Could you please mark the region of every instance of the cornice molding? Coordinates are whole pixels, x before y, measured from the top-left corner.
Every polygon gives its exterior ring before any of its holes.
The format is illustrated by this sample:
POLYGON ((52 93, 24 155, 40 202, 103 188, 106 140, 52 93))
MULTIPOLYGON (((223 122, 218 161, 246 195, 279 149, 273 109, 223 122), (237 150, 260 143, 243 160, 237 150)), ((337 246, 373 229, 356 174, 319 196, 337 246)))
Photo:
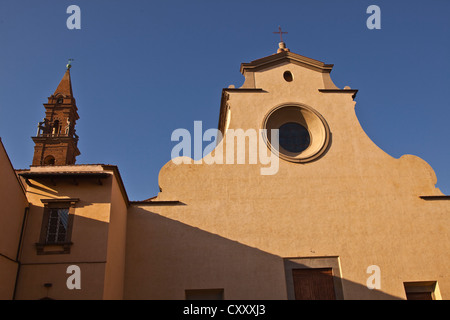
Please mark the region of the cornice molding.
POLYGON ((330 73, 333 67, 333 64, 326 64, 320 61, 287 51, 284 51, 279 53, 259 59, 253 61, 249 63, 242 63, 241 66, 240 71, 243 75, 247 71, 253 72, 254 71, 259 71, 277 65, 284 63, 293 63, 310 69, 324 73, 330 73))

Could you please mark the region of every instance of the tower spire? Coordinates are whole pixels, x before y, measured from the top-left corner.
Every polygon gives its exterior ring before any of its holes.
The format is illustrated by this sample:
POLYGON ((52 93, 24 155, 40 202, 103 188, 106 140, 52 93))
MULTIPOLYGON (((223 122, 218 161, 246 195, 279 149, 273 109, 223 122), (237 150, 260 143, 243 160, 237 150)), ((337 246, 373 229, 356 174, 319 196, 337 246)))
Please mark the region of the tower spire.
POLYGON ((66 70, 64 75, 56 89, 53 95, 55 96, 58 94, 65 95, 63 96, 69 97, 67 96, 73 97, 72 87, 70 73, 70 69, 71 67, 70 62, 66 65, 66 70))
POLYGON ((70 74, 70 69, 67 69, 63 77, 55 91, 53 95, 61 94, 63 95, 72 97, 73 96, 72 89, 70 74))

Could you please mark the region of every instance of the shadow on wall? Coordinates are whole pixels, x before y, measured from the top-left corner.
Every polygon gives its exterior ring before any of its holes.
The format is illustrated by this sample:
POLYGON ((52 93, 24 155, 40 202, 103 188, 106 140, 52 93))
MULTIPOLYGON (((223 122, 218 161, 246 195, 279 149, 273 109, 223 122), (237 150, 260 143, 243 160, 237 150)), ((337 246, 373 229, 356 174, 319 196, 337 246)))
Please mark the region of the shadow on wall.
MULTIPOLYGON (((186 298, 186 291, 223 289, 223 298, 237 300, 282 300, 295 298, 292 277, 292 269, 311 269, 311 264, 295 258, 286 259, 211 233, 162 216, 143 208, 131 207, 128 216, 124 299, 182 300, 186 298)), ((352 299, 390 300, 399 298, 377 290, 370 290, 364 285, 334 276, 333 281, 337 299, 349 299, 343 294, 351 292, 352 299)), ((328 261, 339 257, 325 257, 328 261)), ((308 257, 309 261, 315 257, 308 257)))
MULTIPOLYGON (((23 242, 20 257, 20 265, 17 283, 15 299, 20 300, 52 299, 63 300, 98 300, 108 296, 104 294, 106 271, 108 240, 111 225, 107 222, 77 215, 73 218, 72 228, 69 220, 66 231, 66 241, 47 244, 44 239, 47 232, 45 225, 44 208, 39 206, 31 205, 25 227, 23 242), (72 264, 80 268, 80 277, 81 289, 74 290, 67 287, 67 282, 71 275, 67 270, 72 264)), ((77 209, 94 206, 95 204, 85 201, 78 201, 77 209)), ((108 282, 120 283, 122 278, 108 276, 108 282)), ((122 291, 118 289, 117 296, 121 296, 122 291)))

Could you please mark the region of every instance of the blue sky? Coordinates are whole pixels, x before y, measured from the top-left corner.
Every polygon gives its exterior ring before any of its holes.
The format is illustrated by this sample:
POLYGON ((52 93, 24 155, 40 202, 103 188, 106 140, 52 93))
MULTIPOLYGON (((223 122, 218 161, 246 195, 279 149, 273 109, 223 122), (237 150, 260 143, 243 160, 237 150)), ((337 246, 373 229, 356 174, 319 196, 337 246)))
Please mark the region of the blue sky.
POLYGON ((327 0, 315 1, 260 0, 222 1, 202 0, 116 1, 46 0, 34 1, 0 0, 0 135, 15 168, 28 168, 32 160, 34 146, 30 137, 35 135, 37 124, 44 116, 43 104, 56 88, 64 73, 67 60, 73 57, 72 83, 80 117, 77 123, 77 133, 80 137, 78 163, 104 163, 118 166, 131 200, 142 200, 158 194, 158 171, 170 159, 171 151, 176 143, 171 141, 171 133, 178 128, 193 130, 194 121, 203 120, 203 129, 217 128, 221 90, 231 84, 241 86, 243 78, 239 71, 240 64, 275 53, 279 39, 273 32, 280 26, 288 33, 284 39, 290 51, 334 65, 331 75, 336 86, 358 89, 356 112, 363 129, 376 144, 396 159, 404 154, 415 154, 433 166, 438 178, 437 186, 446 194, 450 194, 450 124, 449 79, 450 63, 450 0, 402 1, 327 0), (74 4, 81 8, 81 30, 70 30, 66 28, 67 7, 74 4), (381 30, 370 30, 366 27, 367 7, 374 4, 381 8, 381 30))

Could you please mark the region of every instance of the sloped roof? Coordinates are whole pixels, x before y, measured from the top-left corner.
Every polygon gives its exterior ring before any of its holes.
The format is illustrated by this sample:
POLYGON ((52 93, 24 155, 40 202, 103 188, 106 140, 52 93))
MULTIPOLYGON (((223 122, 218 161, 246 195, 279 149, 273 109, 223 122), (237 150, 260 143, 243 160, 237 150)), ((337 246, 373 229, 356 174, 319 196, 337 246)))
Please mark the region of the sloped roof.
POLYGON ((276 65, 288 62, 303 66, 310 69, 325 73, 330 73, 334 64, 326 64, 320 61, 313 59, 288 51, 284 51, 266 57, 255 60, 249 63, 242 63, 240 70, 243 75, 245 71, 258 71, 275 66, 276 65))
POLYGON ((67 69, 63 77, 54 93, 54 95, 61 94, 67 97, 68 96, 73 97, 72 86, 71 84, 70 69, 67 69))

